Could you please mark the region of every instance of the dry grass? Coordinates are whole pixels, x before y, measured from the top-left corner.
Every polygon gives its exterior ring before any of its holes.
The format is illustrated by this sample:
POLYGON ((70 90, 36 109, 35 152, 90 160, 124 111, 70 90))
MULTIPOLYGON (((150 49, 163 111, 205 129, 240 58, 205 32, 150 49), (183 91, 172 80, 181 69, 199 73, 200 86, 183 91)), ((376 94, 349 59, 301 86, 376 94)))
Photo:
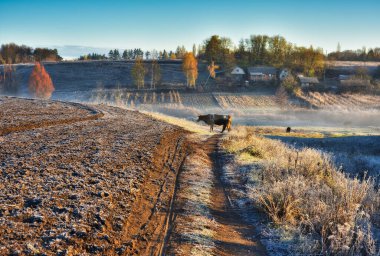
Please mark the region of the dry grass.
POLYGON ((215 99, 222 108, 227 108, 248 109, 258 107, 278 107, 278 103, 276 101, 276 96, 256 95, 252 94, 232 93, 214 93, 213 95, 215 99))
POLYGON ((342 255, 353 254, 365 254, 370 255, 375 254, 375 246, 371 231, 371 218, 379 213, 379 192, 374 189, 374 185, 371 179, 360 180, 356 178, 351 179, 337 169, 332 163, 329 156, 313 149, 305 148, 298 150, 289 147, 281 142, 254 135, 256 128, 240 128, 233 131, 224 139, 223 144, 225 150, 238 156, 241 161, 253 163, 255 167, 247 174, 252 181, 248 188, 250 199, 269 216, 271 220, 281 228, 292 229, 294 233, 301 235, 303 243, 296 251, 306 253, 302 248, 307 243, 308 253, 321 253, 342 255))
POLYGON ((312 105, 319 108, 330 109, 336 110, 339 109, 363 109, 380 108, 380 96, 375 95, 353 94, 346 93, 342 94, 323 93, 317 92, 311 92, 301 95, 299 97, 308 102, 312 105))
POLYGON ((159 120, 166 122, 170 124, 176 125, 183 128, 188 131, 196 133, 200 135, 210 135, 209 128, 209 126, 203 125, 194 121, 190 121, 185 119, 174 117, 159 113, 151 112, 142 112, 149 115, 159 120))

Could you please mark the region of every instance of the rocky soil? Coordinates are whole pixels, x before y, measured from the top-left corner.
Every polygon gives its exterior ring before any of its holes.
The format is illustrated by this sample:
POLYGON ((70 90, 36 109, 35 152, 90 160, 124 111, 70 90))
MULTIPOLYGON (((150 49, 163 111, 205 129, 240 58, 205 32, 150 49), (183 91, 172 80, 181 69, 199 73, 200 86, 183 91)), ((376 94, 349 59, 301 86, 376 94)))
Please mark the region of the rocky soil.
POLYGON ((160 253, 166 232, 169 210, 172 200, 178 171, 187 153, 187 146, 184 130, 135 112, 102 105, 98 106, 87 106, 69 103, 18 99, 5 97, 0 100, 0 255, 140 255, 160 253))

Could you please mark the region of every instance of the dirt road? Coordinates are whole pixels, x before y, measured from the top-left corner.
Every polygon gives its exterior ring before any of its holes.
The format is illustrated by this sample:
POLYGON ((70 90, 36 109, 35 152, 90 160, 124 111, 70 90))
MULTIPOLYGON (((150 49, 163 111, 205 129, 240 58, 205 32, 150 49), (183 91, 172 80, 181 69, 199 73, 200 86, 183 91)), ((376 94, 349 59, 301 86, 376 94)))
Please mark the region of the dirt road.
POLYGON ((218 228, 216 234, 216 247, 215 254, 218 255, 266 255, 265 249, 255 236, 257 235, 255 228, 248 223, 241 217, 240 210, 230 204, 228 192, 225 189, 225 185, 222 180, 222 168, 220 160, 222 156, 218 148, 218 143, 219 135, 215 135, 208 140, 209 147, 212 150, 210 156, 213 161, 214 185, 212 192, 213 203, 212 205, 211 212, 213 216, 218 224, 218 228))
POLYGON ((166 252, 167 255, 196 255, 200 253, 203 255, 267 255, 265 249, 257 238, 257 234, 254 227, 249 224, 241 217, 240 210, 231 206, 228 197, 228 193, 222 180, 222 167, 220 163, 221 154, 218 149, 218 142, 221 136, 220 134, 212 136, 203 142, 193 143, 193 152, 186 160, 179 179, 179 187, 178 196, 176 200, 175 218, 173 219, 172 230, 166 252))

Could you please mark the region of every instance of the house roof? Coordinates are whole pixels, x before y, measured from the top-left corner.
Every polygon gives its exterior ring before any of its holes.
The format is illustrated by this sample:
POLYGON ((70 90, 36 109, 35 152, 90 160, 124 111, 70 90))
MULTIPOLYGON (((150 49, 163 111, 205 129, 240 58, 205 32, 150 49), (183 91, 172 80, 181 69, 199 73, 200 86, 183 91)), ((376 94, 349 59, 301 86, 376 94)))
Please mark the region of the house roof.
POLYGON ((273 67, 265 66, 258 66, 256 67, 250 67, 248 68, 248 72, 253 75, 261 74, 265 74, 267 75, 271 74, 272 75, 276 75, 277 71, 277 69, 273 67))
POLYGON ((237 66, 232 70, 231 74, 234 75, 244 75, 245 73, 243 69, 237 66))
POLYGON ((339 75, 339 80, 347 80, 355 78, 354 77, 354 75, 339 75))
POLYGON ((317 84, 319 83, 319 81, 317 77, 304 77, 299 76, 300 82, 302 83, 317 84))

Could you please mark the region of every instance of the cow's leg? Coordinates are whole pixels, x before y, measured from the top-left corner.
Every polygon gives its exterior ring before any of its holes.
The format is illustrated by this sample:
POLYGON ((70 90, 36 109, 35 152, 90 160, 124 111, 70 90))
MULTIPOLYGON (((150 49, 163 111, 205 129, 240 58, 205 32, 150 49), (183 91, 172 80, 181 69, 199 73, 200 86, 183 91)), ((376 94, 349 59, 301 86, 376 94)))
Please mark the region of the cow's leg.
POLYGON ((224 123, 223 128, 221 132, 222 134, 225 130, 227 125, 225 124, 224 123))

